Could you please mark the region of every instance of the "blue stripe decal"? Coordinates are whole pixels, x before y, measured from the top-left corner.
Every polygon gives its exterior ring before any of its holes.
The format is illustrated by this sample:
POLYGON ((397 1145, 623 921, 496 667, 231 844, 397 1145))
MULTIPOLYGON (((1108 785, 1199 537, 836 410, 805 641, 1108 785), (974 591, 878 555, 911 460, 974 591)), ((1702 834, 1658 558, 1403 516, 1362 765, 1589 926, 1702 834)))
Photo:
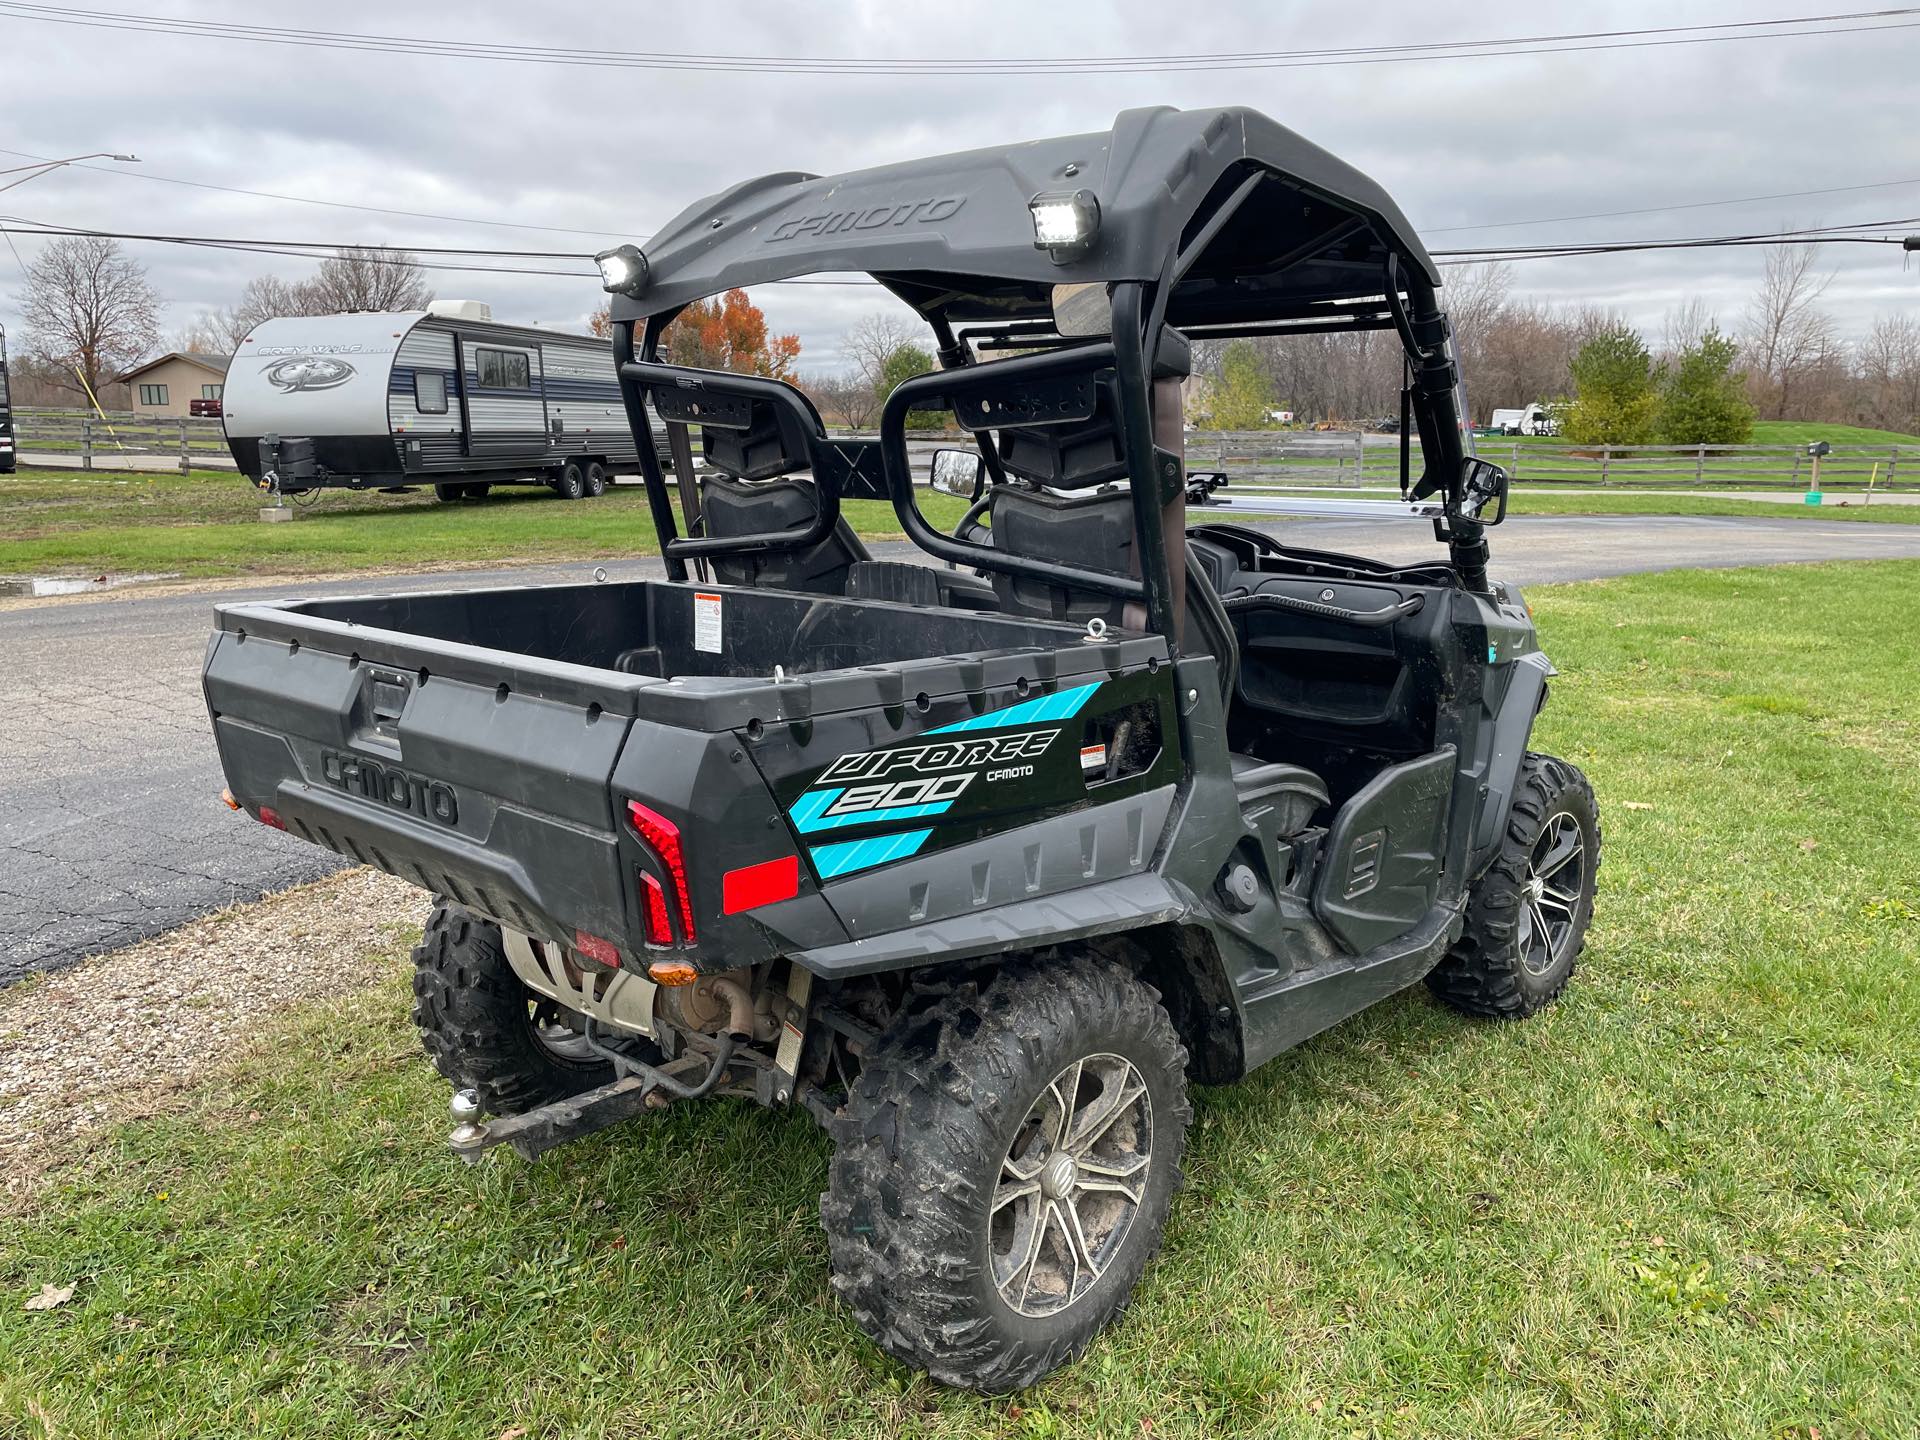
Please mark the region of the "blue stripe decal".
POLYGON ((944 813, 952 804, 951 800, 923 804, 873 809, 830 816, 823 814, 844 792, 843 787, 824 790, 810 791, 791 807, 789 817, 797 832, 802 834, 866 823, 920 818, 944 813))
POLYGON ((929 734, 951 733, 999 728, 1012 725, 1071 718, 1082 710, 1101 686, 1099 681, 1028 701, 925 732, 929 734))
POLYGON ((860 840, 814 847, 809 850, 810 859, 821 879, 826 880, 910 856, 917 852, 933 832, 929 828, 860 840))

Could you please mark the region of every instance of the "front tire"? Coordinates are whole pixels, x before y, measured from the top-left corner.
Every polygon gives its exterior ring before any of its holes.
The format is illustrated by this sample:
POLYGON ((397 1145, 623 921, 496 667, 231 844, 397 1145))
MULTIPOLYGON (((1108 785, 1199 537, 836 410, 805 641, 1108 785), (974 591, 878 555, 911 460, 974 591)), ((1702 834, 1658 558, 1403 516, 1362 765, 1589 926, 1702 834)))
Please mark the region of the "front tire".
POLYGON ((413 950, 415 1001, 412 1016, 424 1048, 438 1072, 456 1087, 476 1089, 488 1114, 511 1116, 613 1080, 613 1065, 589 1051, 574 1033, 559 1024, 559 1006, 530 990, 510 967, 497 926, 442 898, 438 899, 419 946, 413 950))
POLYGON ((1442 1001, 1466 1013, 1497 1018, 1525 1018, 1538 1012, 1558 998, 1572 977, 1592 915, 1601 847, 1599 810, 1591 785, 1580 769, 1555 757, 1529 752, 1523 759, 1498 852, 1470 895, 1462 936, 1428 978, 1429 986, 1442 1001))
POLYGON ((1010 962, 985 988, 967 979, 926 1004, 907 1006, 867 1057, 835 1127, 837 1146, 820 1212, 829 1240, 833 1286, 867 1334, 890 1355, 950 1385, 994 1394, 1025 1387, 1074 1357, 1123 1309, 1163 1234, 1191 1116, 1185 1081, 1186 1053, 1154 991, 1118 965, 1086 958, 1010 962))
POLYGON ((569 461, 562 466, 553 485, 554 490, 563 500, 579 500, 584 496, 586 484, 584 473, 577 463, 569 461))

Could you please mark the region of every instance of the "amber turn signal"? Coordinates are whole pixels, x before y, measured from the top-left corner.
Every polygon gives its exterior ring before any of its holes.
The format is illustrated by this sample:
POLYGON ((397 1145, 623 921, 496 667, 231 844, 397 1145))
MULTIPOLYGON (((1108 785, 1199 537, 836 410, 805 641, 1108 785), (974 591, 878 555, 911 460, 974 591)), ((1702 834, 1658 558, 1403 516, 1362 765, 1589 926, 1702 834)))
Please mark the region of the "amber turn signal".
POLYGON ((658 961, 649 965, 648 972, 651 979, 659 985, 672 987, 692 984, 698 977, 698 973, 692 965, 683 961, 658 961))

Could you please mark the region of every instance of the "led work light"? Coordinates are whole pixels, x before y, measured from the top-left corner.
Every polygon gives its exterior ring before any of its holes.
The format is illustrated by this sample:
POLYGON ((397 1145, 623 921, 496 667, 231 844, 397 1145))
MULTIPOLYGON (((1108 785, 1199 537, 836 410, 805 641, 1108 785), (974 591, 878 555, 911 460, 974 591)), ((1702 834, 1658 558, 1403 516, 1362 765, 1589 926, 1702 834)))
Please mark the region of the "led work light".
POLYGON ((1047 250, 1056 262, 1065 262, 1082 256, 1091 245, 1099 227, 1100 211, 1096 196, 1088 189, 1067 192, 1046 192, 1035 196, 1029 204, 1034 226, 1036 248, 1047 250))
POLYGON ((649 272, 648 260, 637 247, 629 243, 599 253, 594 259, 603 279, 603 289, 611 293, 638 295, 645 287, 649 272))

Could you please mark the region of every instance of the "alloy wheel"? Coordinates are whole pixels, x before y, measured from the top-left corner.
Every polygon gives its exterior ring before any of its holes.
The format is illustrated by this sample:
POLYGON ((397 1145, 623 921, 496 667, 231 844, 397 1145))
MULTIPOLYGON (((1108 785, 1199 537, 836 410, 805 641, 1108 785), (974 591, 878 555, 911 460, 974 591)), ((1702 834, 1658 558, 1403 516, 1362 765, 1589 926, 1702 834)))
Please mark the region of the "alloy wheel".
POLYGON ((1547 819, 1533 848, 1522 893, 1522 911, 1519 940, 1521 962, 1528 972, 1538 976, 1552 970, 1563 958, 1575 934, 1577 913, 1585 892, 1588 870, 1585 839, 1577 817, 1563 810, 1547 819))
POLYGON ((989 1248, 994 1282, 1003 1300, 1017 1313, 1033 1318, 1057 1314, 1089 1291, 1118 1254, 1144 1198, 1151 1168, 1152 1102, 1145 1082, 1135 1064, 1113 1053, 1079 1059, 1059 1072, 1033 1102, 1003 1160, 989 1214, 989 1248))

